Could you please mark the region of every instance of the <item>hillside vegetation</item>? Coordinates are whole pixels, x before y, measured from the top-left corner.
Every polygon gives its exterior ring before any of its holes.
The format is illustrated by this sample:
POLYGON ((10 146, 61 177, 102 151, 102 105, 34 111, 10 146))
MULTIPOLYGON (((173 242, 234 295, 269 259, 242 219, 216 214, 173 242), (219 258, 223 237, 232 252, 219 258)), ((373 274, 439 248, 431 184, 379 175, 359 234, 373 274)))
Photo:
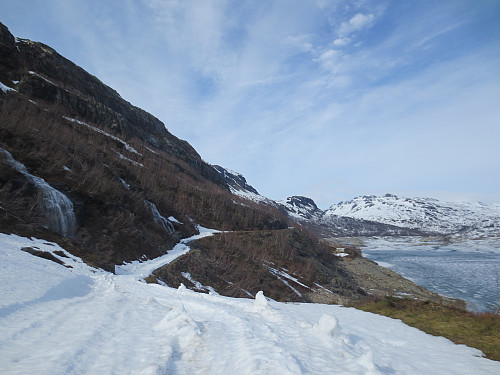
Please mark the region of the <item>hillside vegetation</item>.
POLYGON ((191 288, 201 291, 214 290, 225 295, 237 297, 254 297, 258 291, 264 291, 265 295, 280 301, 292 301, 338 303, 348 298, 358 298, 366 294, 357 285, 349 274, 344 271, 338 258, 332 254, 330 247, 320 242, 303 230, 291 228, 282 230, 266 231, 240 231, 218 234, 190 243, 191 250, 188 254, 157 270, 153 274, 157 279, 170 285, 177 286, 182 283, 191 288))

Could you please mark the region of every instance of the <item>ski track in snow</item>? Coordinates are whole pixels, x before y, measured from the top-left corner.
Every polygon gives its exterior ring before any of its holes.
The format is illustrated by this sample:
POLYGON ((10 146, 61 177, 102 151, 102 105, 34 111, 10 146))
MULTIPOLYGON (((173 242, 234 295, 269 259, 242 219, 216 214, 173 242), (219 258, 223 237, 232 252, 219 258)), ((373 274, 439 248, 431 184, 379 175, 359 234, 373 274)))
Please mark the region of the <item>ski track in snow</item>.
MULTIPOLYGON (((118 267, 120 274, 115 275, 88 267, 75 257, 62 258, 71 269, 19 250, 26 246, 35 246, 44 251, 64 250, 45 241, 0 234, 0 371, 3 375, 20 374, 315 374, 500 374, 500 363, 481 358, 478 350, 455 344, 443 338, 430 336, 395 320, 339 306, 313 304, 281 303, 266 299, 261 292, 253 299, 238 299, 191 291, 182 286, 177 289, 142 282, 142 278, 161 264, 167 263, 186 250, 188 239, 184 240, 164 257, 142 263, 136 262, 118 267)), ((201 228, 199 237, 214 233, 201 228)))

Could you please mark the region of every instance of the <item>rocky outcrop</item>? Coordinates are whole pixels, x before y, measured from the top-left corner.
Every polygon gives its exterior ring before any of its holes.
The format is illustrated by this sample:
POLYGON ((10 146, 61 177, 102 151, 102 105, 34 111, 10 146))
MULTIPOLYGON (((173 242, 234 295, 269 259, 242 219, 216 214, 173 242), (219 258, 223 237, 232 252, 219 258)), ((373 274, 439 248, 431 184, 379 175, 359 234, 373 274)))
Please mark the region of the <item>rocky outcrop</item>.
POLYGON ((280 209, 288 215, 295 219, 302 221, 313 221, 320 220, 323 213, 323 211, 317 207, 316 203, 311 199, 306 197, 300 196, 292 196, 283 201, 278 202, 280 209))
POLYGON ((252 186, 248 184, 244 176, 236 172, 231 171, 218 165, 214 165, 213 167, 220 175, 232 191, 242 191, 249 192, 256 195, 259 195, 258 191, 252 186))

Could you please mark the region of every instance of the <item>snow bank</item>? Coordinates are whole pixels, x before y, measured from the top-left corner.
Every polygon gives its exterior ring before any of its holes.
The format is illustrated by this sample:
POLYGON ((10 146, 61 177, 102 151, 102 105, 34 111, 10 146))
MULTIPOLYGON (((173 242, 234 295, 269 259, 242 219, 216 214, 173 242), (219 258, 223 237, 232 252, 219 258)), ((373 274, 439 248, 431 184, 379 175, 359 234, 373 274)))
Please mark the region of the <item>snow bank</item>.
POLYGON ((198 293, 183 288, 175 289, 138 281, 145 271, 147 264, 154 264, 155 260, 142 263, 143 267, 123 266, 124 275, 115 275, 90 268, 74 257, 62 257, 72 269, 21 251, 22 247, 35 246, 44 251, 63 251, 57 245, 0 233, 0 361, 2 375, 21 374, 239 374, 488 374, 500 374, 500 363, 481 358, 478 350, 455 344, 443 338, 430 336, 398 321, 349 308, 327 305, 278 303, 258 293, 255 299, 238 299, 198 293))

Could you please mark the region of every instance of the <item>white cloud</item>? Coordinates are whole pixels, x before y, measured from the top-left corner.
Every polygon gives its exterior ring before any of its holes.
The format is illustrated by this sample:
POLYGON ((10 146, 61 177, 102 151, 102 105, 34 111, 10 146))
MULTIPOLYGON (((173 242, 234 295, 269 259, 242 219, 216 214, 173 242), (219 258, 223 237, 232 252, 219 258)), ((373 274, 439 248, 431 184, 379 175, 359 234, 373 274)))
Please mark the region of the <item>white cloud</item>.
POLYGON ((346 37, 342 37, 344 38, 338 38, 333 41, 333 45, 337 47, 341 47, 346 45, 349 44, 349 43, 351 39, 346 37))
POLYGON ((351 18, 348 22, 342 22, 339 29, 339 36, 347 36, 364 28, 370 25, 374 18, 373 14, 364 15, 366 14, 357 13, 356 15, 351 18))

